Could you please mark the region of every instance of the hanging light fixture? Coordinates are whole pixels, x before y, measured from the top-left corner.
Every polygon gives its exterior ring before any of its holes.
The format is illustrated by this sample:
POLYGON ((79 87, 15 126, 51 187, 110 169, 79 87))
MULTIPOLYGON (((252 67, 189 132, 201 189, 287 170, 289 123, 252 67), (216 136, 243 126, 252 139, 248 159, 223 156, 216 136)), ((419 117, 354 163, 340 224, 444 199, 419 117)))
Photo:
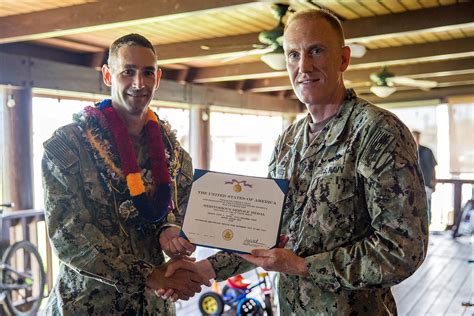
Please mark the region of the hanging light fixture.
POLYGON ((260 59, 265 63, 271 68, 275 70, 282 70, 286 69, 286 61, 283 49, 281 46, 277 46, 273 51, 265 54, 261 55, 260 59))
POLYGON ((373 85, 375 86, 371 86, 370 91, 379 97, 384 98, 388 97, 396 91, 396 88, 392 86, 384 85, 379 86, 373 85))

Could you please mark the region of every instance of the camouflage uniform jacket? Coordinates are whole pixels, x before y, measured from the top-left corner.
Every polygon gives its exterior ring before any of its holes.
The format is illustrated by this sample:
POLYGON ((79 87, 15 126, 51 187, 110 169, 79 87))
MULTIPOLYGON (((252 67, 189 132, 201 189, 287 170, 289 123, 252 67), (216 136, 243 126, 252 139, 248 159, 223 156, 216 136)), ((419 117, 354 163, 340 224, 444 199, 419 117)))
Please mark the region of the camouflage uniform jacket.
MULTIPOLYGON (((281 315, 385 315, 396 314, 396 307, 390 288, 412 274, 422 262, 426 254, 428 233, 426 199, 420 170, 418 164, 416 146, 409 130, 392 114, 356 97, 354 91, 348 90, 347 96, 338 113, 308 145, 308 128, 309 116, 291 125, 278 140, 269 168, 270 177, 290 179, 290 186, 284 208, 282 232, 290 237, 286 246, 305 259, 309 274, 309 278, 279 273, 278 291, 281 315)), ((221 280, 250 267, 235 256, 224 253, 220 253, 209 259, 221 280)))
MULTIPOLYGON (((89 107, 74 118, 76 122, 58 129, 44 145, 45 153, 42 161, 46 219, 51 244, 61 263, 58 279, 50 295, 46 310, 46 315, 175 315, 174 304, 160 299, 149 289, 145 287, 145 281, 155 266, 163 264, 165 259, 158 240, 159 232, 175 218, 179 224, 181 217, 180 211, 185 209, 192 178, 192 168, 189 156, 179 145, 166 123, 160 121, 162 137, 169 170, 176 183, 173 189, 179 209, 173 205, 172 215, 156 224, 147 222, 137 215, 120 169, 120 163, 114 149, 102 115, 97 116, 98 110, 89 107)), ((146 137, 141 137, 142 148, 137 155, 146 189, 154 186, 146 146, 146 137)))

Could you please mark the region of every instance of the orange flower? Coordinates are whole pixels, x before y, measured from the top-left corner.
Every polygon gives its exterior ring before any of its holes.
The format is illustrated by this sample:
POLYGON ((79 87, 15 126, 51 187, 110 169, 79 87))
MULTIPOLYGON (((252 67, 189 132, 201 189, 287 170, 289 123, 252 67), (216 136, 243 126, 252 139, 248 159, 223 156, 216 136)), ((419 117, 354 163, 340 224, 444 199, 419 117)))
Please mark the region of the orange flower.
POLYGON ((153 111, 149 108, 147 114, 147 121, 152 121, 158 124, 158 120, 157 117, 153 111))
POLYGON ((126 177, 131 196, 136 196, 141 194, 145 192, 145 188, 143 182, 141 178, 141 174, 139 173, 131 173, 126 176, 126 177))

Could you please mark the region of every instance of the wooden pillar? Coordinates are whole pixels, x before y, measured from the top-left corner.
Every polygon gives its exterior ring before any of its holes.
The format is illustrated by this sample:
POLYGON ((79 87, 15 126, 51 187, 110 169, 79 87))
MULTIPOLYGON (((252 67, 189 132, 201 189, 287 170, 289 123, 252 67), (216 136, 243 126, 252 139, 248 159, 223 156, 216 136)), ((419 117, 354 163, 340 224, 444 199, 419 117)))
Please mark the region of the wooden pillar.
POLYGON ((31 88, 8 88, 4 90, 6 97, 6 102, 2 102, 7 106, 4 106, 5 138, 4 160, 5 180, 9 189, 9 196, 5 196, 3 200, 8 200, 14 203, 13 210, 33 209, 33 185, 32 150, 32 95, 31 88))
POLYGON ((193 164, 194 168, 209 170, 210 166, 210 113, 208 107, 192 107, 190 110, 190 154, 193 160, 193 164))
POLYGON ((6 108, 6 101, 7 101, 6 97, 5 88, 0 86, 0 204, 3 204, 9 201, 5 201, 6 193, 6 187, 5 183, 6 181, 4 159, 7 148, 5 144, 5 130, 4 115, 6 108))

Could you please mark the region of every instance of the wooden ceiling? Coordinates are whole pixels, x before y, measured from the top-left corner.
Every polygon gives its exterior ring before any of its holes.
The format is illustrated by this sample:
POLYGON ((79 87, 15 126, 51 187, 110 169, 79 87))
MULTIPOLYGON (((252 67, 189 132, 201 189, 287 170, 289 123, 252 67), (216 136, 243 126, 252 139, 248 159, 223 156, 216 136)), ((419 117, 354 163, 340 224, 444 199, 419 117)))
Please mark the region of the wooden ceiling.
POLYGON ((246 53, 259 45, 258 35, 261 31, 273 29, 278 22, 272 13, 271 6, 276 2, 290 5, 290 13, 306 8, 328 8, 341 18, 348 43, 362 44, 368 49, 362 58, 353 58, 345 75, 346 85, 353 88, 362 96, 376 103, 436 99, 457 95, 474 95, 474 2, 454 0, 332 0, 256 1, 234 0, 145 0, 141 1, 117 0, 50 0, 2 0, 0 4, 0 52, 18 55, 24 55, 93 68, 99 67, 105 59, 107 47, 118 37, 132 32, 144 35, 156 46, 160 65, 164 70, 164 78, 184 84, 203 85, 234 90, 242 94, 265 94, 280 99, 295 99, 285 70, 273 70, 260 60, 260 56, 246 53), (437 81, 438 86, 430 90, 399 86, 394 94, 384 100, 375 96, 369 91, 371 85, 370 74, 379 71, 384 64, 396 75, 416 79, 437 81))

